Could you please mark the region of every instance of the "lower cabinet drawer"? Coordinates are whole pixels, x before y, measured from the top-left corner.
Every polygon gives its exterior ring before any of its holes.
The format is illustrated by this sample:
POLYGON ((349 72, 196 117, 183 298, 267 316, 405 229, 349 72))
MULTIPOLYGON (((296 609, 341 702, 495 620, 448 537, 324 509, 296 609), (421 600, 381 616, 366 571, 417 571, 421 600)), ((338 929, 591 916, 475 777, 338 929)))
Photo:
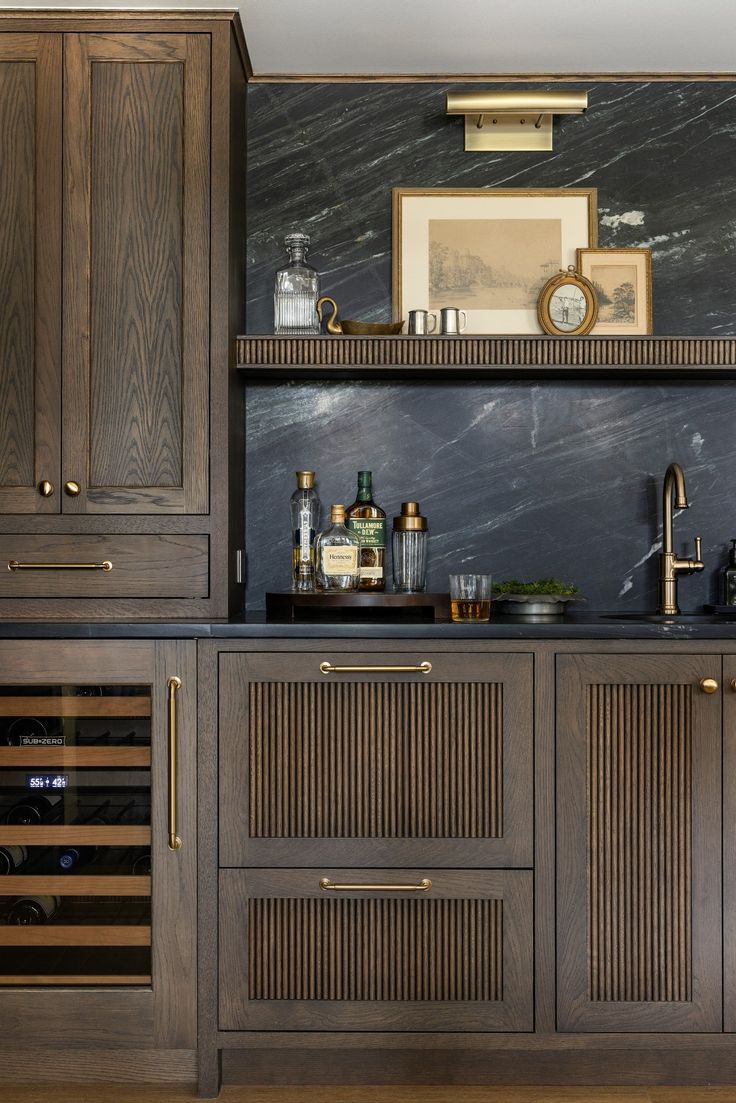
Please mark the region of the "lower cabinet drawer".
POLYGON ((160 597, 205 598, 209 592, 209 537, 205 535, 33 535, 0 535, 0 597, 47 598, 96 597, 111 598, 160 597))
POLYGON ((528 1031, 533 1030, 533 892, 531 871, 326 869, 222 870, 220 876, 219 1018, 222 1030, 431 1030, 528 1031))

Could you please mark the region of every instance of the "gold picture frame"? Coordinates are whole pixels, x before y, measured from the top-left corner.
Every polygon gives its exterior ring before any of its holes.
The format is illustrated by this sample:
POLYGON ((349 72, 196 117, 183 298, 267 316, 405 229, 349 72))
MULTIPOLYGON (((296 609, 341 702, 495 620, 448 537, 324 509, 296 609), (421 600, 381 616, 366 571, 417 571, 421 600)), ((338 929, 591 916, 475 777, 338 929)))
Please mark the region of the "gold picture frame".
POLYGON ((594 328, 598 314, 598 303, 595 289, 590 280, 580 274, 573 266, 569 266, 567 271, 561 271, 544 285, 538 301, 538 320, 544 331, 551 336, 581 336, 590 333, 594 328))
POLYGON ((445 305, 465 310, 468 316, 467 334, 539 334, 537 308, 539 292, 550 277, 576 261, 578 248, 597 247, 597 188, 512 189, 490 188, 393 188, 393 316, 396 321, 407 320, 409 309, 424 309, 437 314, 445 305))
POLYGON ((650 247, 633 248, 579 248, 577 252, 577 267, 594 285, 599 304, 599 311, 597 323, 591 332, 593 336, 639 336, 652 334, 652 264, 650 247))

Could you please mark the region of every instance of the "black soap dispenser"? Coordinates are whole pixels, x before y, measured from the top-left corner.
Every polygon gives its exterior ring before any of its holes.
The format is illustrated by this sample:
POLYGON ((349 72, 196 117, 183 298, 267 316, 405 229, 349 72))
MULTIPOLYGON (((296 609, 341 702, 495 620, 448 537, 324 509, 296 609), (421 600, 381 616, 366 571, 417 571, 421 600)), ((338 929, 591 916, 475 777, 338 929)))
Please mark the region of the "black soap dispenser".
POLYGON ((736 606, 736 539, 732 539, 729 555, 729 563, 722 571, 723 582, 722 591, 724 604, 730 606, 736 606))

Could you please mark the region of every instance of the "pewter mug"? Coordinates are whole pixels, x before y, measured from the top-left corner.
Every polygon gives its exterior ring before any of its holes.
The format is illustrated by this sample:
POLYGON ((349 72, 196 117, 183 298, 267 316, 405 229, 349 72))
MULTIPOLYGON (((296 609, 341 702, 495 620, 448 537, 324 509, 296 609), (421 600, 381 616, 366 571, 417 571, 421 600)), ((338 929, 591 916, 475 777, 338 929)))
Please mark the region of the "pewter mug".
POLYGON ((442 308, 440 312, 440 333, 443 335, 457 335, 461 333, 466 329, 467 323, 467 317, 466 312, 457 308, 449 308, 442 308), (460 316, 462 316, 462 325, 460 322, 460 316))
POLYGON ((408 333, 411 335, 429 335, 436 331, 437 323, 437 316, 424 309, 409 310, 408 321, 408 333), (429 323, 431 319, 431 328, 429 323))

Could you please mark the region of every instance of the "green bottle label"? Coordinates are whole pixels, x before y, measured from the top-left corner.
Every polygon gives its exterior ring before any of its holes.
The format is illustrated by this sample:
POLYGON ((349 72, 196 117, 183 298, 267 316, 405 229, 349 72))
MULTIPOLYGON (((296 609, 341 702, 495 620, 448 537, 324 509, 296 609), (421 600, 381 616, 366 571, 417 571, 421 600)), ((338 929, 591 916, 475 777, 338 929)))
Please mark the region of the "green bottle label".
POLYGON ((370 547, 381 548, 385 547, 385 518, 354 518, 347 521, 347 527, 357 535, 363 547, 370 547))

